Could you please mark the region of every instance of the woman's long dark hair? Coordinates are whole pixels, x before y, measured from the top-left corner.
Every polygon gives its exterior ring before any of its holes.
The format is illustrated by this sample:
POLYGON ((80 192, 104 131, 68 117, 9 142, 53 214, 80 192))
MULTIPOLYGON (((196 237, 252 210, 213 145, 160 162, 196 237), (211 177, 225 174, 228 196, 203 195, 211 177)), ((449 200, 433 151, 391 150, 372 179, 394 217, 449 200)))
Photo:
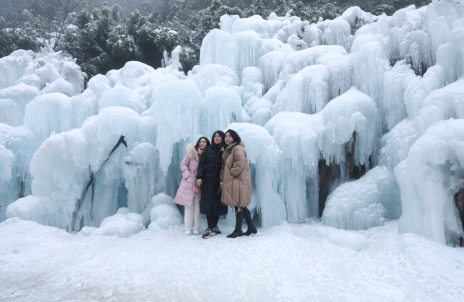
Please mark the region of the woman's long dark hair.
POLYGON ((204 137, 200 137, 197 142, 195 146, 195 150, 197 150, 201 147, 199 146, 201 139, 205 139, 205 140, 207 144, 206 148, 205 149, 211 145, 211 144, 208 138, 204 137))
POLYGON ((212 136, 211 143, 211 147, 214 149, 220 149, 220 146, 215 143, 214 142, 214 137, 217 132, 221 137, 222 139, 222 144, 226 143, 225 142, 225 135, 223 131, 217 130, 219 131, 214 132, 212 136))
POLYGON ((241 139, 237 132, 231 129, 230 129, 226 131, 226 135, 228 132, 233 139, 236 144, 240 144, 241 143, 241 139))

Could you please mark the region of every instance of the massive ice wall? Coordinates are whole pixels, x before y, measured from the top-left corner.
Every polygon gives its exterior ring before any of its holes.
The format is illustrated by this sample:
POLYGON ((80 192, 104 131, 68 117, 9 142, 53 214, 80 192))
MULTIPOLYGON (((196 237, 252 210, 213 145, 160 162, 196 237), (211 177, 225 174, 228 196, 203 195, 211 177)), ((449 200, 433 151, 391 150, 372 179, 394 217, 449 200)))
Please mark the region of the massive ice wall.
MULTIPOLYGON (((97 113, 90 103, 79 95, 83 90, 85 75, 73 60, 59 53, 45 50, 37 54, 31 51, 18 50, 6 57, 0 59, 0 145, 13 153, 14 159, 9 167, 11 177, 0 179, 0 203, 4 207, 17 199, 31 194, 31 178, 29 164, 35 152, 40 146, 51 134, 67 131, 80 126, 86 118, 97 113)), ((1 211, 0 220, 5 220, 5 211, 1 211)), ((1 167, 6 170, 8 165, 1 167)))
MULTIPOLYGON (((35 54, 20 50, 0 60, 0 138, 0 162, 6 167, 0 170, 0 195, 8 202, 7 214, 76 231, 84 226, 97 227, 109 216, 124 220, 119 207, 143 215, 143 224, 148 225, 154 196, 174 196, 181 179, 179 164, 186 146, 202 135, 209 136, 217 129, 233 128, 241 135, 246 145, 252 170, 253 196, 250 208, 255 219, 265 227, 286 220, 293 223, 305 222, 309 217, 320 217, 324 224, 346 229, 365 229, 383 224, 388 219, 400 219, 400 231, 417 233, 441 242, 452 243, 463 234, 459 211, 452 202, 464 189, 458 140, 464 105, 464 4, 454 0, 444 1, 435 0, 427 6, 403 8, 390 16, 375 16, 354 6, 334 20, 326 20, 311 24, 295 16, 279 17, 272 12, 267 19, 257 16, 246 18, 225 15, 221 17, 221 29, 214 29, 203 39, 199 65, 186 75, 179 71, 179 47, 173 52, 167 67, 156 70, 139 62, 128 62, 124 67, 90 79, 86 90, 82 91, 83 76, 73 62, 56 54, 35 54), (447 126, 450 133, 440 135, 447 126)), ((170 204, 169 211, 157 211, 151 229, 159 229, 157 222, 172 219, 178 224, 178 218, 170 204)))

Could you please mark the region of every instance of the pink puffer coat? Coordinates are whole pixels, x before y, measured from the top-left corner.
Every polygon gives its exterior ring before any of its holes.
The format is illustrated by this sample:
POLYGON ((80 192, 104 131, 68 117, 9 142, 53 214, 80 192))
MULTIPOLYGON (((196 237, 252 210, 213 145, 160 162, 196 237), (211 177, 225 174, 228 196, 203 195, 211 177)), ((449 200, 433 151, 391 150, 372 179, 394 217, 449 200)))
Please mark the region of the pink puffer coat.
POLYGON ((194 144, 189 144, 186 149, 187 152, 182 161, 180 166, 182 171, 183 178, 179 187, 176 195, 174 201, 177 204, 186 206, 191 207, 193 202, 194 196, 193 186, 196 179, 195 175, 196 175, 197 168, 199 163, 199 159, 197 151, 194 144))

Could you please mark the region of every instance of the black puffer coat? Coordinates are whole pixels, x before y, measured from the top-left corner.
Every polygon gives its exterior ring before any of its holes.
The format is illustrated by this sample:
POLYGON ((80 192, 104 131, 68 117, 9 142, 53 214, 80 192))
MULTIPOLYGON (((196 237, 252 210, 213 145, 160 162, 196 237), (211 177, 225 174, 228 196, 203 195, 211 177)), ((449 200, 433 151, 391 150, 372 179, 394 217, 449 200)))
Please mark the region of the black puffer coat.
POLYGON ((221 201, 221 194, 217 194, 220 184, 219 178, 222 167, 222 152, 220 147, 213 143, 210 147, 206 148, 201 157, 198 168, 196 178, 203 180, 200 204, 200 213, 209 216, 214 216, 227 215, 228 211, 227 206, 223 205, 221 201))

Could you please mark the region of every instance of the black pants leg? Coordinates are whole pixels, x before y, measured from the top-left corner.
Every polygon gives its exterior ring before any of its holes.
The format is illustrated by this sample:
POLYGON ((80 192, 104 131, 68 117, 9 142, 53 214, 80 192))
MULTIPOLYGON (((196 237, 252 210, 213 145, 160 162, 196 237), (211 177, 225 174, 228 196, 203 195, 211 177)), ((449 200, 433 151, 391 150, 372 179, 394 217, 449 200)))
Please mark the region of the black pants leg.
POLYGON ((212 230, 214 228, 215 224, 214 222, 215 218, 216 217, 211 216, 207 216, 207 219, 208 229, 212 230))
POLYGON ((220 216, 216 216, 214 217, 213 218, 213 228, 217 226, 220 216))

